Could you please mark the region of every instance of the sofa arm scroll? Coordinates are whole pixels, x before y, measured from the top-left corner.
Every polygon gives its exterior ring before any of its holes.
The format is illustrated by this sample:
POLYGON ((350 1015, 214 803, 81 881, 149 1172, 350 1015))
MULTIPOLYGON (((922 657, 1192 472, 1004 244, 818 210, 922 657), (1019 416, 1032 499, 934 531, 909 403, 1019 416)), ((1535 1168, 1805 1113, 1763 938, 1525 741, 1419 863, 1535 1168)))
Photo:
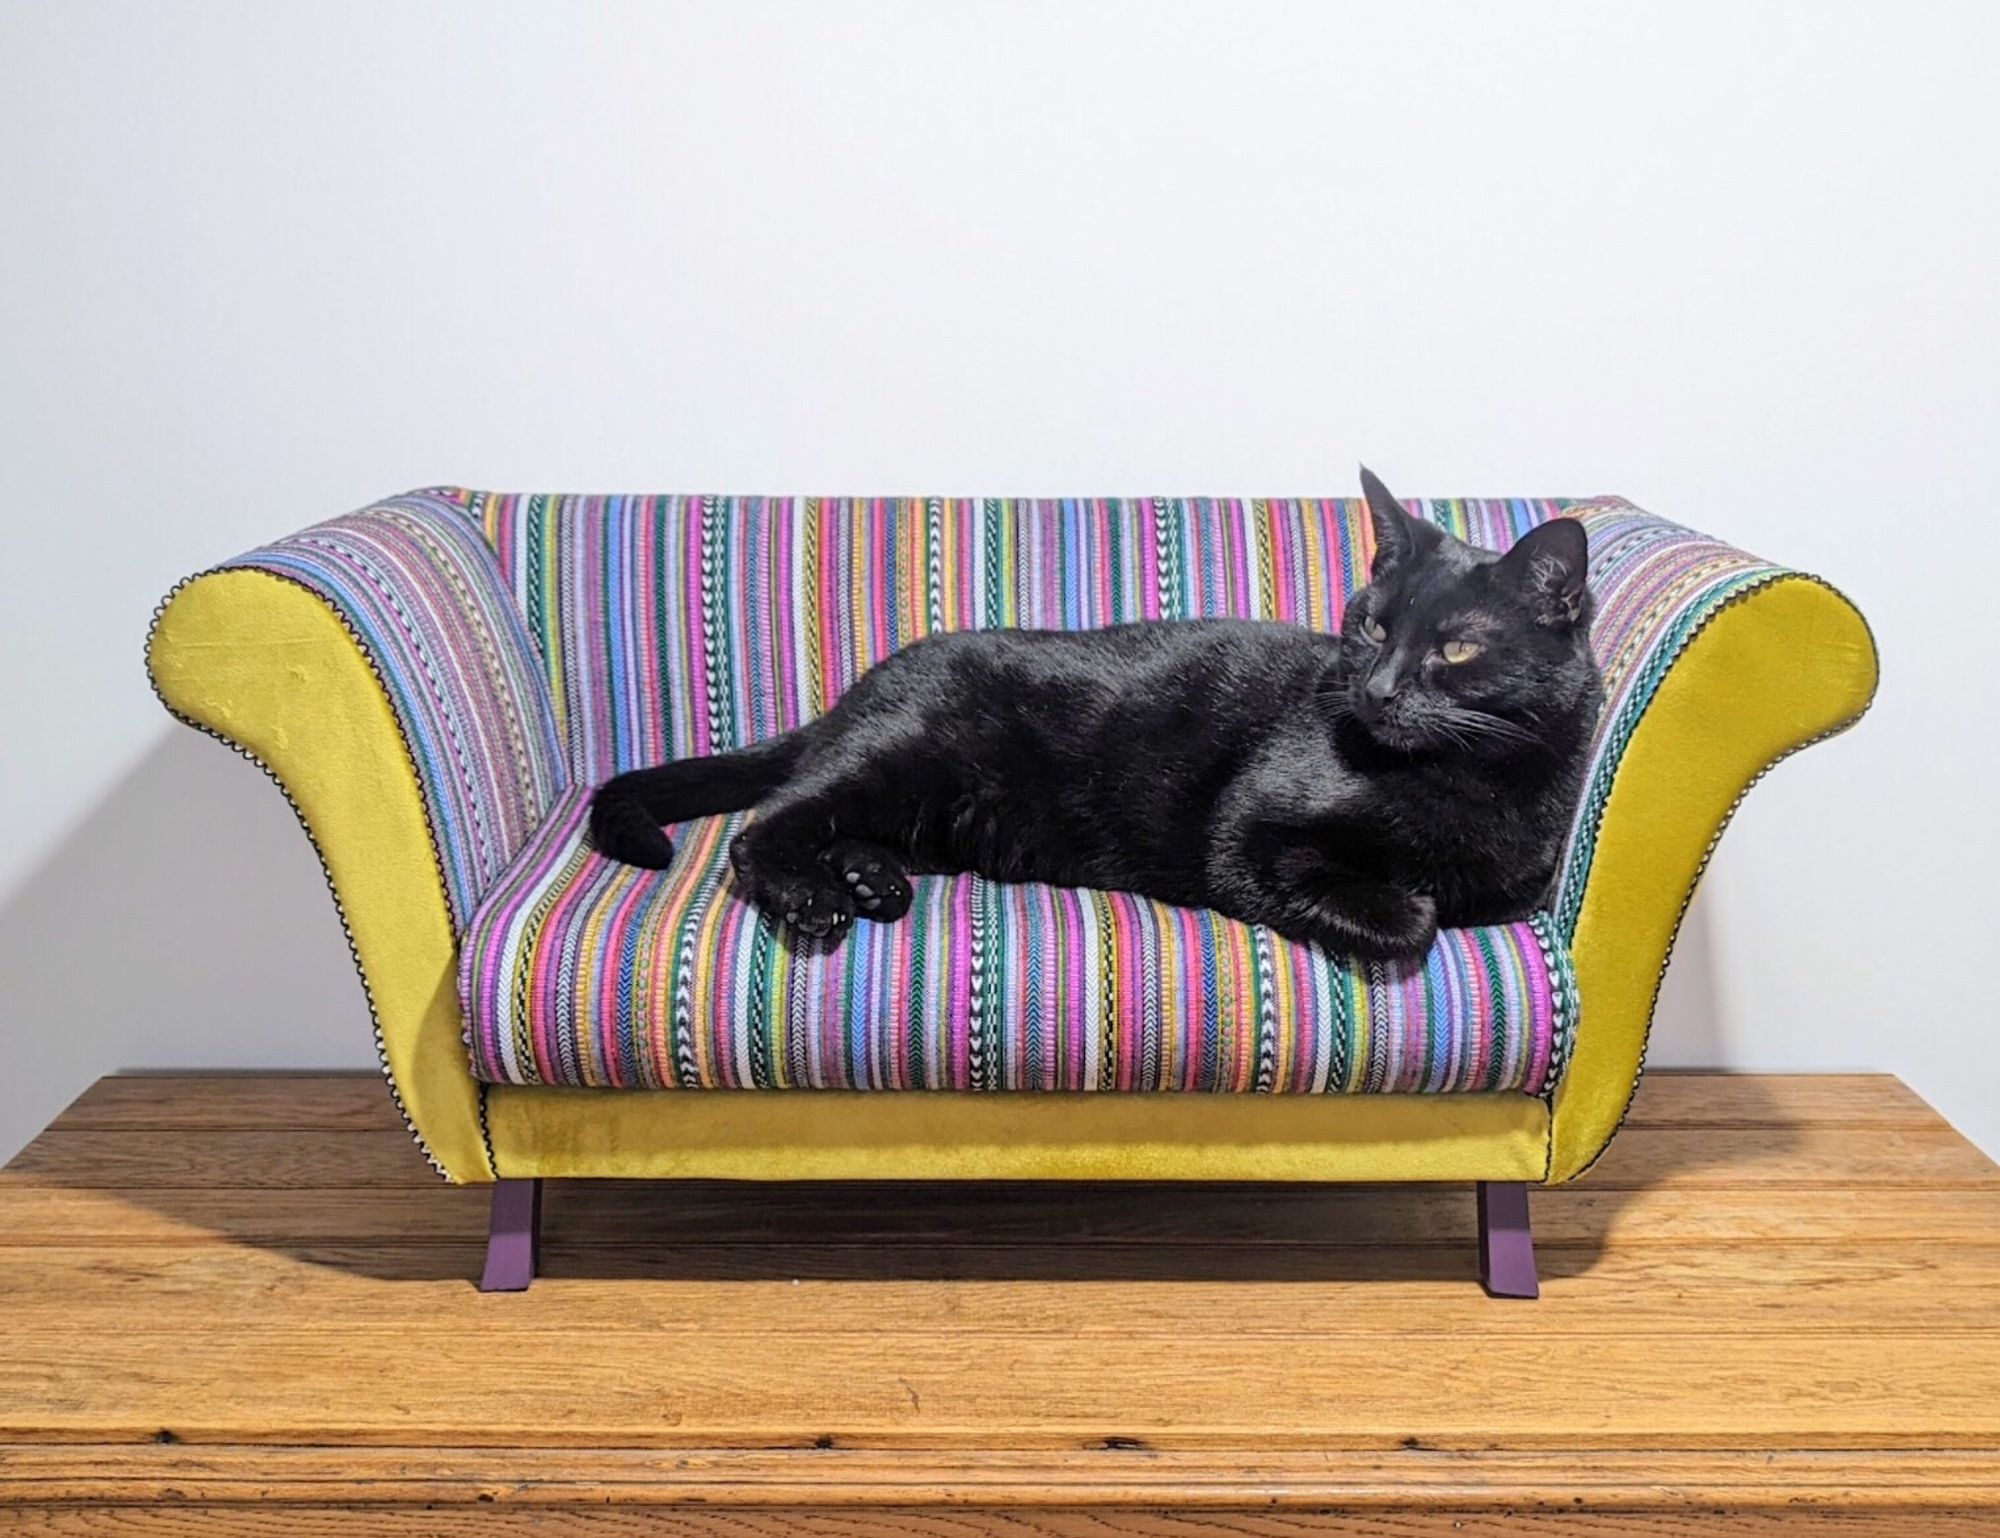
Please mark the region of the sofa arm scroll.
POLYGON ((1598 617, 1592 637, 1605 671, 1607 699, 1582 803, 1560 869, 1553 906, 1559 932, 1569 938, 1583 1012, 1572 1057, 1554 1098, 1550 1181, 1574 1179, 1601 1154, 1626 1112, 1641 1071, 1653 1010, 1679 925, 1710 855, 1735 808, 1758 779, 1781 759, 1852 724, 1868 708, 1877 680, 1877 656, 1867 624, 1846 597, 1818 579, 1776 566, 1612 499, 1572 508, 1590 530, 1598 617))
POLYGON ((385 1073, 419 1144, 435 1166, 452 1179, 491 1179, 476 1088, 466 1068, 456 987, 456 937, 472 907, 568 783, 545 674, 488 546, 462 509, 445 497, 418 495, 386 502, 250 552, 182 585, 164 603, 148 641, 148 669, 161 699, 177 717, 237 747, 279 782, 319 853, 368 994, 385 1073))

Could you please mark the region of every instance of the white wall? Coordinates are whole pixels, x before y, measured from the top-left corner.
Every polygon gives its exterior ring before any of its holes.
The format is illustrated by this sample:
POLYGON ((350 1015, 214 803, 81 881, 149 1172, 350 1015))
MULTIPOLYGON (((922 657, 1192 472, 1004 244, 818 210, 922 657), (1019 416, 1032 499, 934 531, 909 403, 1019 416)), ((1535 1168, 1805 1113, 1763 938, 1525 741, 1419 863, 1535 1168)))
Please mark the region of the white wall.
POLYGON ((1618 493, 1838 580, 1874 619, 1885 659, 1881 703, 1858 731, 1787 766, 1749 802, 1708 881, 1670 981, 1655 1059, 1766 1068, 1891 1068, 2000 1153, 1987 894, 1999 850, 1986 754, 1999 738, 1990 607, 1996 540, 1997 9, 1986 4, 990 5, 120 4, 0 0, 0 678, 6 727, 0 802, 0 1156, 96 1074, 134 1065, 370 1064, 366 1019, 306 844, 257 772, 166 719, 143 685, 139 645, 154 598, 190 568, 379 494, 441 480, 517 489, 1346 493, 1361 455, 1409 494, 1618 493))

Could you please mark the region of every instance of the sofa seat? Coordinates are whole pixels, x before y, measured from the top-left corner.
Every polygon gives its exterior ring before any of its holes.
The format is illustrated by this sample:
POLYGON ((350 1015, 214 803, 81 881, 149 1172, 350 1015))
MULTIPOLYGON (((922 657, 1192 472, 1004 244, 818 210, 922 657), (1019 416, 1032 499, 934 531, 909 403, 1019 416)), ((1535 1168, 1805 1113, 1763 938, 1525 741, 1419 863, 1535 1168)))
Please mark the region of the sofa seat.
POLYGON ((1577 1013, 1568 957, 1546 920, 1444 932, 1421 966, 1356 964, 1228 918, 1123 894, 995 883, 971 876, 917 876, 912 911, 896 924, 859 923, 838 947, 797 941, 741 899, 725 852, 741 817, 708 818, 675 829, 677 857, 668 871, 640 870, 599 857, 583 837, 588 789, 569 790, 474 912, 461 944, 461 987, 473 1073, 484 1082, 634 1089, 985 1090, 1349 1093, 1543 1092, 1556 1078, 1577 1013))

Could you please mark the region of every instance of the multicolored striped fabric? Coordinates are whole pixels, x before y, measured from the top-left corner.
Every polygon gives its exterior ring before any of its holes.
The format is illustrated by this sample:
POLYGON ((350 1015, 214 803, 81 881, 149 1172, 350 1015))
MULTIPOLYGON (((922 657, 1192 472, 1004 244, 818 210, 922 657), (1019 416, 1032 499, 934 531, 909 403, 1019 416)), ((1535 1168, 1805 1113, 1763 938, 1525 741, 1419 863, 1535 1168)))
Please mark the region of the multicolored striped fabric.
POLYGON ((1088 626, 1135 618, 1238 614, 1333 627, 1372 557, 1372 532, 1359 501, 832 499, 506 496, 442 488, 392 500, 236 559, 318 591, 341 615, 376 665, 417 765, 462 953, 474 1071, 490 1081, 610 1085, 1546 1092, 1560 1076, 1577 1014, 1566 954, 1619 756, 1674 657, 1710 615, 1782 570, 1615 500, 1439 500, 1420 511, 1464 538, 1501 550, 1543 519, 1567 512, 1589 525, 1608 703, 1548 921, 1446 934, 1421 969, 1356 968, 1231 921, 1122 896, 925 877, 912 915, 897 926, 864 925, 837 951, 795 950, 728 889, 725 819, 684 828, 674 871, 652 874, 606 864, 582 848, 578 823, 589 787, 618 770, 757 741, 820 713, 873 662, 912 639, 941 630, 1002 625, 1088 626))
POLYGON ((582 839, 589 789, 577 787, 478 911, 463 944, 461 977, 474 1073, 491 1082, 632 1088, 1362 1092, 1544 1091, 1576 1015, 1573 976, 1545 921, 1446 932, 1421 967, 1357 966, 1209 912, 1176 908, 1133 896, 942 877, 919 878, 911 912, 895 924, 860 923, 837 949, 797 943, 738 897, 725 851, 741 817, 708 819, 677 829, 678 857, 669 872, 643 871, 602 859, 582 839))
POLYGON ((223 564, 261 570, 308 587, 333 607, 361 644, 385 688, 416 766, 454 924, 461 930, 490 884, 515 858, 570 780, 539 656, 504 585, 492 551, 457 505, 415 493, 327 522, 223 564))
MULTIPOLYGON (((795 950, 730 891, 720 821, 687 829, 674 870, 658 875, 605 864, 585 850, 572 822, 554 822, 477 915, 465 943, 464 987, 475 1072, 491 1081, 604 1085, 1392 1091, 1543 1090, 1564 1051, 1574 1011, 1565 957, 1534 924, 1447 934, 1421 969, 1358 968, 1243 925, 1130 897, 933 878, 918 881, 918 907, 897 926, 862 925, 838 951, 795 950)), ((1334 627, 1372 557, 1372 529, 1359 500, 1054 500, 528 497, 442 490, 482 524, 546 663, 575 782, 587 786, 623 769, 755 742, 818 715, 875 661, 926 633, 993 626, 1087 627, 1129 619, 1235 615, 1334 627)), ((1550 500, 1431 502, 1428 515, 1473 542, 1502 548, 1561 508, 1550 500)))
MULTIPOLYGON (((484 528, 543 656, 575 779, 597 782, 625 769, 737 747, 793 727, 821 713, 867 668, 910 640, 939 631, 1007 626, 1083 628, 1136 619, 1220 616, 1278 619, 1331 629, 1373 558, 1373 531, 1358 499, 792 499, 733 497, 521 496, 447 490, 484 528)), ((1501 548, 1560 509, 1558 501, 1510 500, 1432 501, 1428 516, 1476 543, 1501 548)))
POLYGON ((1605 679, 1606 703, 1598 724, 1585 791, 1569 836, 1552 904, 1558 932, 1566 945, 1575 930, 1603 815, 1620 758, 1665 675, 1688 642, 1713 615, 1739 597, 1785 574, 1785 570, 1726 544, 1654 516, 1617 497, 1572 504, 1567 511, 1581 520, 1590 534, 1591 586, 1597 605, 1591 640, 1605 679))

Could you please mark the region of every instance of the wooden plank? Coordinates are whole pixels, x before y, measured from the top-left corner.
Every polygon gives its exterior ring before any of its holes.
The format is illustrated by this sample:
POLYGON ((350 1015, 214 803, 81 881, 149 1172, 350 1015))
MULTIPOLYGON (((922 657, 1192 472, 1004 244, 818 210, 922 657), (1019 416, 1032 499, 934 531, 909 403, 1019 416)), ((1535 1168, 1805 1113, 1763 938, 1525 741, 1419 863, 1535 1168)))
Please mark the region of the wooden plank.
MULTIPOLYGON (((1481 1508, 1401 1514, 1343 1511, 1203 1511, 1195 1523, 1173 1508, 987 1510, 952 1507, 926 1510, 874 1509, 867 1514, 867 1534, 892 1538, 1171 1538, 1196 1530, 1206 1538, 1605 1538, 1681 1538, 1733 1534, 1757 1538, 1910 1538, 1908 1513, 1791 1511, 1722 1508, 1697 1512, 1551 1511, 1514 1515, 1481 1508)), ((0 1534, 32 1534, 39 1538, 268 1538, 531 1538, 576 1534, 591 1538, 856 1538, 854 1515, 812 1507, 742 1511, 575 1508, 559 1510, 386 1510, 366 1507, 290 1508, 280 1517, 263 1508, 174 1506, 147 1508, 0 1508, 0 1534)), ((1992 1531, 1990 1511, 1929 1509, 1920 1516, 1923 1538, 1986 1538, 1992 1531)))
POLYGON ((481 1240, 486 1232, 490 1187, 449 1187, 435 1180, 428 1188, 315 1190, 308 1199, 280 1190, 141 1189, 135 1192, 49 1185, 0 1173, 0 1254, 11 1248, 56 1244, 183 1244, 209 1241, 272 1245, 351 1242, 364 1244, 463 1243, 481 1240))
MULTIPOLYGON (((8 1167, 8 1175, 45 1183, 119 1188, 284 1189, 431 1187, 440 1181, 401 1130, 73 1130, 58 1124, 30 1143, 8 1167)), ((2000 1168, 1955 1131, 1803 1126, 1776 1135, 1769 1129, 1629 1128, 1620 1134, 1588 1179, 1597 1189, 1782 1185, 1951 1187, 2000 1183, 2000 1168)))
POLYGON ((1237 1336, 1449 1334, 1561 1340, 1594 1333, 1684 1334, 1690 1297, 1699 1293, 1713 1334, 1797 1333, 1843 1335, 1880 1328, 1963 1330, 1969 1318, 2000 1317, 2000 1243, 1975 1246, 1739 1246, 1704 1255, 1669 1246, 1549 1254, 1541 1271, 1550 1307, 1525 1312, 1497 1308, 1470 1285, 1471 1249, 1286 1250, 1252 1274, 1208 1281, 1177 1267, 1124 1278, 1111 1307, 1103 1283, 1046 1250, 1032 1310, 1017 1309, 1022 1279, 915 1273, 902 1255, 872 1247, 841 1257, 858 1275, 802 1279, 779 1252, 747 1276, 719 1269, 693 1278, 671 1255, 549 1251, 543 1278, 527 1297, 488 1298, 470 1287, 483 1255, 477 1245, 302 1250, 291 1254, 228 1245, 36 1249, 0 1268, 0 1316, 11 1330, 88 1336, 143 1289, 147 1330, 253 1329, 308 1318, 319 1335, 380 1333, 385 1281, 408 1317, 486 1337, 523 1337, 506 1349, 528 1349, 550 1331, 646 1330, 665 1337, 737 1331, 752 1317, 773 1334, 871 1333, 886 1319, 911 1332, 1076 1338, 1154 1334, 1165 1343, 1223 1317, 1237 1336))
MULTIPOLYGON (((1139 1248, 1162 1255, 1154 1275, 1177 1275, 1176 1266, 1230 1265, 1226 1252, 1301 1246, 1336 1251, 1394 1246, 1444 1246, 1461 1252, 1475 1234, 1472 1196, 1462 1188, 1408 1187, 801 1186, 579 1182, 550 1188, 545 1229, 554 1252, 632 1250, 687 1266, 698 1249, 713 1252, 723 1275, 737 1256, 775 1256, 769 1275, 793 1265, 849 1267, 846 1258, 892 1247, 915 1268, 931 1256, 1020 1258, 1024 1277, 1046 1274, 1036 1255, 1099 1256, 1107 1269, 1142 1263, 1123 1254, 1139 1248)), ((490 1188, 319 1189, 307 1198, 286 1190, 63 1189, 0 1175, 0 1252, 24 1246, 186 1244, 217 1240, 277 1246, 471 1244, 484 1238, 490 1188)), ((1599 1251, 1633 1245, 1715 1246, 1767 1242, 1860 1245, 1991 1241, 2000 1231, 2000 1189, 1834 1189, 1806 1198, 1784 1188, 1603 1190, 1587 1185, 1535 1192, 1532 1203, 1538 1248, 1599 1251)))
POLYGON ((442 1186, 380 1111, 377 1081, 255 1079, 92 1093, 0 1181, 0 1532, 901 1533, 1351 1532, 1390 1538, 1533 1531, 1646 1535, 1990 1531, 2000 1507, 2000 1189, 1991 1167, 1892 1080, 1653 1080, 1599 1174, 1533 1199, 1547 1291, 1540 1306, 1489 1302, 1470 1284, 1472 1205, 1464 1188, 582 1184, 551 1189, 545 1276, 524 1296, 474 1291, 487 1192, 442 1186))
POLYGON ((1835 1126, 1804 1126, 1779 1129, 1628 1128, 1620 1132, 1586 1179, 1594 1189, 1747 1187, 1751 1186, 1910 1187, 1936 1188, 2000 1184, 2000 1168, 1952 1128, 1912 1131, 1879 1128, 1856 1130, 1835 1126))
POLYGON ((142 1130, 147 1131, 226 1129, 245 1130, 404 1131, 387 1082, 379 1073, 248 1073, 244 1074, 142 1074, 105 1077, 93 1084, 60 1116, 61 1126, 72 1131, 142 1130))
POLYGON ((309 1129, 72 1130, 58 1123, 38 1136, 7 1166, 8 1175, 45 1183, 121 1188, 277 1189, 433 1187, 443 1182, 400 1128, 333 1131, 309 1129))
POLYGON ((323 1336, 307 1322, 288 1328, 159 1335, 141 1326, 90 1339, 18 1336, 0 1359, 0 1439, 320 1442, 694 1446, 864 1445, 873 1446, 1077 1446, 1127 1438, 1150 1446, 1391 1447, 1414 1436, 1434 1447, 1990 1448, 2000 1443, 2000 1335, 1969 1320, 1966 1332, 1874 1333, 1865 1340, 1781 1332, 1726 1337, 1578 1335, 1530 1354, 1560 1364, 1560 1394, 1537 1372, 1495 1373, 1489 1341, 1441 1337, 1414 1351, 1404 1336, 1239 1337, 1222 1322, 1169 1342, 1144 1329, 1085 1342, 993 1332, 934 1335, 885 1324, 868 1332, 780 1335, 751 1320, 740 1330, 671 1343, 642 1330, 560 1335, 542 1351, 498 1353, 491 1342, 402 1316, 378 1337, 323 1336))
POLYGON ((1887 1074, 1823 1075, 1754 1075, 1654 1069, 1644 1075, 1625 1123, 1625 1130, 1669 1128, 1788 1128, 1826 1126, 1852 1130, 1880 1128, 1914 1131, 1950 1130, 1947 1121, 1899 1080, 1887 1074))
POLYGON ((1350 1510, 1603 1509, 1679 1511, 1704 1506, 1910 1510, 2000 1502, 2000 1456, 1987 1452, 1841 1450, 1808 1452, 1437 1449, 1403 1446, 1387 1450, 1143 1449, 1114 1446, 1036 1451, 988 1448, 975 1455, 922 1449, 810 1448, 669 1450, 544 1446, 499 1448, 219 1446, 150 1442, 136 1445, 24 1444, 0 1448, 0 1505, 89 1499, 275 1505, 363 1501, 494 1506, 650 1505, 793 1506, 816 1500, 844 1506, 1117 1506, 1153 1501, 1184 1508, 1340 1506, 1350 1510))

